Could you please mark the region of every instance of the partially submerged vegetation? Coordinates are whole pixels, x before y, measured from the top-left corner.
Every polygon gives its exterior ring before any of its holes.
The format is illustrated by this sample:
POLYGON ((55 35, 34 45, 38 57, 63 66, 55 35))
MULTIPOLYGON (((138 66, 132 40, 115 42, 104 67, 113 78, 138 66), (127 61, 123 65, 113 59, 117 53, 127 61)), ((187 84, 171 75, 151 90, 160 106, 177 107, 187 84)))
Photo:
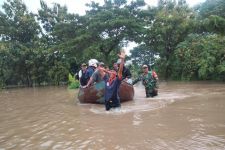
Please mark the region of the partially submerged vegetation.
POLYGON ((69 72, 68 86, 69 89, 75 89, 80 87, 79 81, 74 78, 76 77, 73 77, 69 72))

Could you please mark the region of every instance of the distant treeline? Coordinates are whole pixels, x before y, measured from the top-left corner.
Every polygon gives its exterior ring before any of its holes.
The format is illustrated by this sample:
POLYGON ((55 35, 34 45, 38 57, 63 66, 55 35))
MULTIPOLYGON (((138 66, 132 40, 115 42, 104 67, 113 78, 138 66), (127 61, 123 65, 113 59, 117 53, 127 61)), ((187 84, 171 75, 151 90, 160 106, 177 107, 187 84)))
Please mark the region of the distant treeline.
POLYGON ((116 53, 129 42, 135 42, 140 45, 133 49, 129 58, 132 62, 131 69, 134 73, 139 71, 139 66, 145 63, 153 66, 161 78, 180 80, 225 80, 225 0, 209 0, 192 8, 187 5, 185 0, 159 0, 156 7, 149 6, 145 8, 144 0, 139 0, 129 3, 125 0, 105 0, 103 5, 94 2, 88 3, 89 9, 84 16, 68 13, 66 6, 61 6, 56 3, 49 7, 44 1, 40 0, 41 8, 37 14, 28 11, 27 6, 20 0, 7 0, 2 6, 0 13, 0 87, 4 87, 10 85, 24 85, 31 86, 45 84, 58 84, 67 82, 69 73, 73 74, 79 70, 81 63, 86 62, 91 58, 94 58, 104 62, 110 66, 117 58, 116 53))

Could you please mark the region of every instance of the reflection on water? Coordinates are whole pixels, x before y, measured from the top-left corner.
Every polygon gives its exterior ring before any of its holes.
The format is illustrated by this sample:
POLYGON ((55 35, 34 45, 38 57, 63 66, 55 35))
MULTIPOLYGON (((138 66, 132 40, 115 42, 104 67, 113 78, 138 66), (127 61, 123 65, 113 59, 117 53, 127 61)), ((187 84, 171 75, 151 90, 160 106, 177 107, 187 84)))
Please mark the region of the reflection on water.
POLYGON ((139 84, 135 89, 135 100, 123 103, 121 110, 114 110, 106 112, 103 105, 87 104, 80 104, 76 99, 77 91, 69 90, 64 87, 27 88, 4 90, 0 91, 0 150, 20 149, 29 150, 49 149, 58 150, 91 149, 98 149, 102 150, 107 149, 154 149, 158 150, 165 149, 176 149, 209 150, 209 149, 218 150, 225 149, 225 85, 217 83, 195 82, 197 83, 162 82, 160 86, 159 96, 152 98, 145 98, 144 88, 139 84))

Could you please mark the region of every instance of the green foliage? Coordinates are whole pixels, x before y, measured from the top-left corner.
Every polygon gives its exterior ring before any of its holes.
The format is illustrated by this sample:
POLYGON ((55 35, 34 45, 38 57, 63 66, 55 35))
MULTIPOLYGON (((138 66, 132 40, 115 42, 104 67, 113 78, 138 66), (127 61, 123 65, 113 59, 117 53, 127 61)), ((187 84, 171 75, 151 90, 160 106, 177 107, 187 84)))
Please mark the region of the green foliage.
POLYGON ((132 78, 135 79, 139 77, 142 72, 142 71, 141 67, 136 64, 132 65, 129 67, 129 69, 132 75, 132 78))
POLYGON ((195 7, 195 11, 197 15, 194 21, 195 23, 193 24, 195 24, 193 28, 195 28, 195 32, 199 33, 199 34, 207 32, 214 33, 218 34, 225 35, 225 27, 224 29, 225 23, 225 1, 223 0, 207 0, 203 3, 195 7))
POLYGON ((212 15, 215 15, 225 18, 225 1, 223 0, 207 0, 197 8, 197 11, 199 11, 199 14, 202 18, 206 18, 212 15))
POLYGON ((34 42, 34 39, 37 38, 38 33, 39 35, 40 29, 38 24, 35 20, 35 18, 33 14, 32 13, 28 13, 27 9, 24 3, 23 4, 21 0, 8 0, 6 4, 5 2, 3 6, 2 6, 5 12, 5 13, 0 12, 0 20, 3 24, 1 26, 5 30, 0 30, 1 34, 1 37, 3 41, 14 41, 26 44, 26 46, 31 46, 30 43, 30 42, 34 42))
POLYGON ((216 15, 212 15, 207 18, 203 20, 203 26, 205 27, 206 31, 211 32, 213 32, 219 34, 225 35, 225 18, 220 17, 216 15))
POLYGON ((75 79, 69 72, 68 79, 69 84, 73 83, 74 81, 75 83, 75 79))
POLYGON ((140 65, 147 64, 152 65, 154 64, 156 59, 155 57, 157 53, 154 51, 149 49, 146 45, 143 44, 139 46, 134 48, 131 52, 131 56, 130 56, 132 59, 132 63, 135 65, 142 66, 140 65))
POLYGON ((177 47, 175 53, 173 69, 173 78, 176 78, 184 80, 191 80, 195 79, 200 80, 225 80, 225 70, 224 72, 225 66, 224 67, 225 61, 225 37, 220 36, 215 34, 208 34, 204 35, 192 34, 188 36, 188 37, 185 41, 180 43, 177 47))
POLYGON ((139 37, 139 31, 143 30, 143 25, 137 15, 140 11, 137 9, 145 4, 140 2, 129 4, 128 6, 125 1, 115 1, 107 0, 103 6, 99 6, 99 5, 93 2, 89 5, 90 9, 84 17, 87 21, 85 24, 86 31, 76 38, 85 37, 85 43, 83 47, 85 53, 90 56, 95 56, 91 54, 94 52, 96 56, 102 59, 107 63, 111 63, 112 59, 111 60, 111 56, 117 57, 116 56, 117 51, 124 45, 124 41, 129 40, 133 41, 135 38, 139 37))
MULTIPOLYGON (((133 50, 130 58, 133 62, 131 69, 135 77, 138 73, 140 65, 144 63, 156 66, 157 72, 162 76, 188 80, 194 79, 201 80, 215 79, 216 80, 224 80, 225 76, 224 51, 225 19, 224 12, 224 0, 208 0, 194 9, 189 8, 185 0, 159 0, 159 5, 156 7, 148 7, 148 9, 142 9, 145 5, 144 0, 137 0, 129 3, 125 0, 105 0, 103 5, 93 2, 88 4, 89 9, 84 16, 68 13, 67 8, 56 3, 49 7, 44 1, 40 0, 41 8, 37 14, 30 13, 22 0, 7 0, 3 5, 0 11, 0 87, 11 85, 24 85, 31 86, 40 85, 44 83, 57 85, 63 83, 67 83, 68 79, 67 75, 70 73, 74 74, 78 69, 81 63, 86 62, 91 58, 95 58, 110 65, 116 60, 118 51, 130 41, 134 41, 140 45, 133 50)), ((76 87, 79 82, 74 80, 71 84, 76 87)))
POLYGON ((178 44, 183 41, 190 31, 191 19, 192 12, 190 8, 188 8, 186 4, 183 2, 176 3, 175 1, 159 1, 159 7, 155 8, 149 8, 149 10, 148 11, 153 13, 155 17, 150 16, 149 20, 147 23, 147 27, 146 38, 144 38, 144 41, 147 46, 150 50, 154 51, 159 54, 160 58, 160 63, 158 64, 165 64, 162 66, 160 66, 161 72, 165 78, 168 78, 170 74, 171 66, 171 59, 170 59, 173 55, 173 53, 177 45, 178 44))
POLYGON ((69 77, 68 82, 69 80, 69 84, 68 88, 71 89, 75 89, 79 88, 80 85, 78 80, 74 80, 76 79, 69 73, 68 79, 69 77))

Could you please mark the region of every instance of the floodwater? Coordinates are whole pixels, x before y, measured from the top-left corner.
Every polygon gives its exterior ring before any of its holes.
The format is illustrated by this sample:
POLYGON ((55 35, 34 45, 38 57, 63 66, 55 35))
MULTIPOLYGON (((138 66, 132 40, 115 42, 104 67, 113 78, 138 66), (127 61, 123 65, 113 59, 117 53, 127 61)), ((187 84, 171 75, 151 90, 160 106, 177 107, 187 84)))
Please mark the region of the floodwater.
POLYGON ((161 82, 160 87, 159 96, 152 98, 145 98, 143 86, 139 85, 135 88, 135 100, 123 103, 122 104, 121 110, 114 110, 107 112, 104 109, 104 105, 84 104, 80 104, 76 98, 78 90, 69 90, 65 87, 46 87, 32 88, 10 89, 0 91, 0 150, 76 150, 83 149, 106 150, 110 149, 121 150, 175 150, 220 150, 225 149, 225 84, 208 82, 161 82))

